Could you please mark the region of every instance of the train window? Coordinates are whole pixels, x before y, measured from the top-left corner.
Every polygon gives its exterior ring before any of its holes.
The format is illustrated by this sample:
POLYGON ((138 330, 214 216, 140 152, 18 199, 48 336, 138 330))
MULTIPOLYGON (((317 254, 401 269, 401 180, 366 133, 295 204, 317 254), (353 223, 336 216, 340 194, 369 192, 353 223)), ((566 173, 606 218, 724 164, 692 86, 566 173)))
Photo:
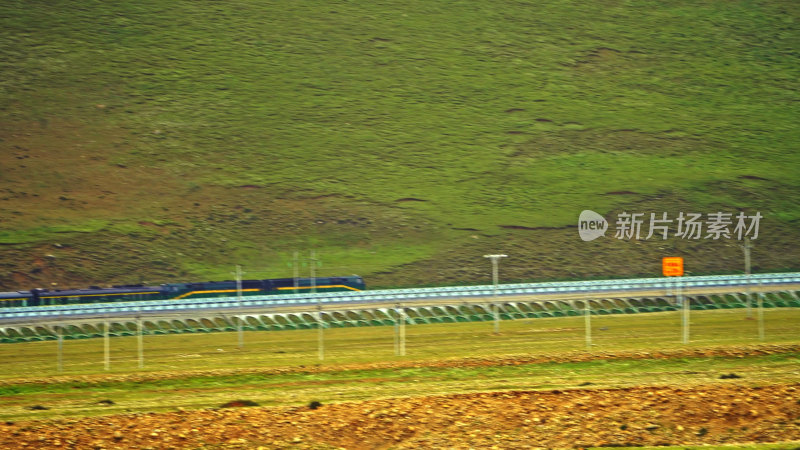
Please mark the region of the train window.
POLYGON ((245 289, 259 289, 259 290, 263 289, 263 284, 261 280, 244 280, 242 283, 242 288, 245 289))

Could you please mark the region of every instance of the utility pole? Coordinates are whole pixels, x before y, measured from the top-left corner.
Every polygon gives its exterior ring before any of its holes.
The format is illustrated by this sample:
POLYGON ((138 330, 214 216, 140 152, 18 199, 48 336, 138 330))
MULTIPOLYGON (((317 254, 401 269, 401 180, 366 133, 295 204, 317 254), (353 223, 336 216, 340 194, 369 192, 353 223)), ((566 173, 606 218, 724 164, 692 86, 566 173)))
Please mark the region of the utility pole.
POLYGON ((107 314, 104 317, 104 368, 106 371, 110 370, 110 352, 109 329, 109 324, 107 314))
POLYGON ((690 303, 691 301, 689 297, 683 299, 681 288, 682 288, 681 281, 677 279, 680 277, 676 277, 677 286, 676 289, 677 302, 682 305, 682 343, 687 345, 690 341, 690 303))
POLYGON ((499 313, 497 304, 498 280, 498 271, 499 259, 507 257, 507 255, 503 254, 491 254, 489 255, 484 255, 485 258, 491 259, 492 265, 493 291, 493 300, 492 307, 494 318, 494 333, 499 333, 499 313))
POLYGON ((144 367, 143 338, 143 330, 141 318, 138 314, 136 317, 137 333, 137 344, 138 362, 138 366, 140 369, 144 367))
MULTIPOLYGON (((320 361, 324 361, 324 325, 322 315, 322 310, 321 299, 318 298, 317 305, 318 340, 318 356, 320 361)), ((312 294, 316 293, 316 269, 317 259, 315 254, 315 250, 311 250, 310 259, 310 274, 311 292, 312 294)))
POLYGON ((763 342, 765 338, 764 319, 763 300, 764 294, 761 288, 761 283, 759 283, 759 288, 757 306, 758 310, 758 324, 759 340, 763 342))
POLYGON ((592 339, 591 316, 591 307, 588 299, 586 299, 584 304, 585 308, 584 307, 585 325, 585 337, 586 349, 591 351, 592 343, 592 339))
POLYGON ((398 303, 394 311, 395 312, 394 321, 394 343, 395 355, 398 356, 400 355, 400 342, 399 338, 400 320, 399 310, 400 306, 398 303))
POLYGON ((406 356, 406 332, 405 327, 406 323, 406 318, 404 309, 403 305, 399 303, 396 308, 397 320, 397 325, 396 329, 398 334, 397 336, 396 355, 402 356, 406 356))
POLYGON ((242 277, 243 273, 240 265, 236 265, 236 270, 234 274, 236 278, 237 294, 237 307, 239 314, 237 317, 237 323, 238 345, 239 349, 242 349, 244 345, 241 313, 242 303, 242 277))
POLYGON ((746 306, 747 314, 747 318, 752 318, 751 291, 751 263, 750 252, 751 246, 749 237, 744 237, 744 244, 742 247, 744 251, 745 265, 745 271, 747 287, 747 302, 746 306))
POLYGON ((310 273, 311 281, 310 279, 311 287, 311 293, 316 293, 316 265, 318 260, 315 255, 315 250, 311 250, 309 259, 310 263, 310 273))
POLYGON ((298 251, 293 251, 293 281, 294 293, 297 294, 299 285, 299 262, 298 251))
POLYGON ((55 330, 57 334, 57 339, 58 343, 57 348, 58 349, 57 354, 57 370, 60 375, 63 371, 63 327, 59 325, 55 325, 55 330))

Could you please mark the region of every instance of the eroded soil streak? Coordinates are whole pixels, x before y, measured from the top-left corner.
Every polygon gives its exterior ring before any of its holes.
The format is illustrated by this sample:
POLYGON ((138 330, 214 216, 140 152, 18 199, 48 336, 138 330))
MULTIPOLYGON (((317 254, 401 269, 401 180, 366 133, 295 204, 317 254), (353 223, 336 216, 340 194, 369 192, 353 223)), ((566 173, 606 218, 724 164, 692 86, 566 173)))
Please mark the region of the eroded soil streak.
POLYGON ((117 415, 75 419, 47 420, 0 424, 0 447, 5 448, 344 448, 529 448, 574 448, 592 446, 694 445, 709 444, 800 441, 800 383, 773 384, 757 386, 738 381, 722 380, 718 383, 685 387, 669 386, 645 386, 629 388, 491 392, 386 399, 323 405, 315 409, 307 407, 250 407, 117 415))

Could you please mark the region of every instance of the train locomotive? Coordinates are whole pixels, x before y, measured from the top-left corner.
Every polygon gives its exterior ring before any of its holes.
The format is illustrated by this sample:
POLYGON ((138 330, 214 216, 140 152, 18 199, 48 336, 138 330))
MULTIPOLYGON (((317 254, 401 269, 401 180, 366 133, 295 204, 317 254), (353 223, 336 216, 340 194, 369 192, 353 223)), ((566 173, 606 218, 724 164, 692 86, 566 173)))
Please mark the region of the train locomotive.
MULTIPOLYGON (((238 295, 238 286, 235 280, 162 284, 157 286, 133 285, 121 285, 108 288, 93 286, 86 289, 60 290, 32 289, 28 291, 0 292, 0 309, 16 307, 41 306, 157 300, 173 300, 216 297, 229 297, 238 295)), ((362 277, 355 275, 350 276, 306 278, 291 278, 252 280, 241 280, 241 292, 243 296, 258 295, 271 295, 310 292, 313 288, 316 292, 356 290, 366 289, 362 277)))

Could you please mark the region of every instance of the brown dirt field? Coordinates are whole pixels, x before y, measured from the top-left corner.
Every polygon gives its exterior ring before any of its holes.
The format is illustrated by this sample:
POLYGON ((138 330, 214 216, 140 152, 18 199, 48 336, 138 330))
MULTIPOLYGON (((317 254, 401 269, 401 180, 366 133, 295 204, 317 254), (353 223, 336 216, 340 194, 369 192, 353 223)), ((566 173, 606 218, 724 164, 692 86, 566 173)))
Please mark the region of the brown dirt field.
POLYGON ((536 392, 497 392, 399 398, 325 405, 313 410, 307 407, 253 407, 120 415, 48 422, 32 422, 0 425, 0 446, 7 448, 339 448, 365 449, 380 448, 575 448, 593 446, 689 445, 800 441, 800 384, 759 386, 721 384, 683 388, 658 386, 617 389, 584 389, 536 392))
MULTIPOLYGON (((800 443, 800 383, 754 385, 734 380, 687 386, 649 386, 539 391, 510 391, 421 396, 328 404, 315 409, 291 406, 218 408, 157 413, 120 414, 85 418, 12 422, 0 423, 0 448, 154 448, 337 448, 360 449, 403 448, 576 448, 592 446, 706 445, 790 442, 800 443)), ((740 357, 796 351, 797 345, 760 345, 731 348, 690 349, 666 352, 632 352, 560 355, 557 360, 669 358, 696 356, 740 357)), ((440 361, 388 363, 386 367, 433 366, 498 366, 554 359, 553 357, 473 358, 440 361)), ((108 382, 225 373, 229 371, 205 371, 122 376, 72 377, 26 380, 37 383, 54 383, 68 381, 108 382)), ((324 368, 284 368, 274 373, 357 369, 385 365, 372 364, 324 368)))

